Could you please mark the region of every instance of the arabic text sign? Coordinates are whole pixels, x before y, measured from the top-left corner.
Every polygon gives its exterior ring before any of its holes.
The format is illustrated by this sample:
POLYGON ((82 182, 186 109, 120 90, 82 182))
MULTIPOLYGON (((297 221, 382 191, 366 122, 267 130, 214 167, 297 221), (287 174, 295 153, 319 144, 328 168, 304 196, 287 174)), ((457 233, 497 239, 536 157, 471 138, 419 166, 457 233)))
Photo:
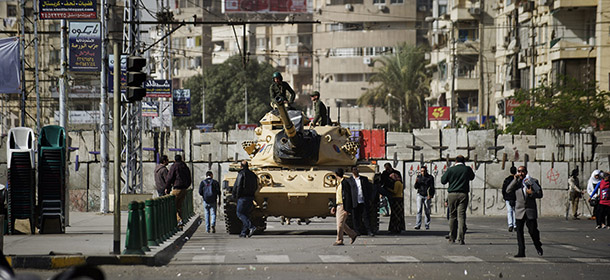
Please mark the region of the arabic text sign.
MULTIPOLYGON (((127 56, 125 55, 121 55, 120 68, 121 66, 120 73, 120 84, 121 92, 124 93, 127 86, 127 78, 126 74, 127 64, 127 56)), ((114 79, 113 81, 114 73, 114 56, 115 55, 111 54, 108 57, 108 65, 109 69, 108 74, 108 92, 110 93, 114 93, 114 79)))
POLYGON ((69 48, 70 52, 69 59, 69 68, 71 71, 92 72, 97 72, 101 70, 101 43, 100 22, 69 22, 69 48))
POLYGON ((172 96, 171 92, 172 88, 172 84, 171 80, 147 80, 145 83, 146 93, 146 97, 151 98, 171 98, 172 96))
POLYGON ((159 115, 159 106, 158 102, 142 102, 142 117, 158 117, 159 115))
POLYGON ((97 0, 39 0, 40 19, 97 19, 97 0))
POLYGON ((178 117, 181 116, 191 116, 190 95, 190 89, 175 89, 173 92, 173 108, 174 116, 178 117))
POLYGON ((431 121, 447 121, 451 119, 451 112, 450 107, 446 106, 442 106, 444 107, 428 107, 428 120, 431 121))
POLYGON ((307 13, 308 11, 308 0, 225 0, 224 9, 226 13, 307 13))

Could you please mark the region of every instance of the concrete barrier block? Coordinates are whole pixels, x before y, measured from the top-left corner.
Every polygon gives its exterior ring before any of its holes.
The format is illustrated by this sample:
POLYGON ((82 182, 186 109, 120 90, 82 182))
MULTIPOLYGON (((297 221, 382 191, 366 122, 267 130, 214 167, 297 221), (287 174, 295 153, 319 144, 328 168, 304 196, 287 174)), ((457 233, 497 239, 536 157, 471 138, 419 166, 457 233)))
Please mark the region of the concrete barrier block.
MULTIPOLYGON (((147 132, 142 134, 142 148, 150 148, 154 149, 154 133, 152 132, 147 132)), ((156 164, 156 153, 155 151, 151 151, 143 150, 142 153, 142 160, 146 162, 155 162, 156 164)))
POLYGON ((568 200, 568 194, 567 190, 549 189, 543 189, 543 198, 536 201, 539 207, 539 216, 565 216, 566 210, 567 205, 569 205, 568 200))
POLYGON ((227 144, 221 144, 220 142, 226 142, 226 134, 223 132, 210 132, 201 134, 201 142, 208 142, 211 144, 201 145, 201 156, 202 156, 199 160, 206 161, 210 160, 214 162, 223 161, 227 160, 227 144))
POLYGON ((536 144, 536 136, 532 135, 499 135, 497 138, 497 145, 505 148, 498 150, 497 154, 500 161, 503 157, 503 154, 507 154, 507 160, 515 162, 518 161, 522 161, 525 159, 525 155, 529 155, 529 160, 532 161, 535 159, 535 154, 536 150, 528 147, 536 144))
MULTIPOLYGON (((156 186, 154 177, 154 171, 156 166, 156 162, 143 162, 142 167, 143 178, 142 181, 142 189, 144 193, 156 193, 156 186)), ((189 165, 187 162, 187 166, 191 167, 189 165)))
POLYGON ((507 162, 504 166, 504 170, 501 163, 485 163, 486 174, 485 181, 486 189, 491 190, 497 189, 501 190, 503 185, 504 179, 511 175, 510 172, 511 163, 507 162))
POLYGON ((541 171, 540 177, 537 178, 542 186, 544 190, 549 190, 553 189, 558 190, 567 190, 568 186, 567 182, 570 174, 569 175, 568 162, 556 162, 553 164, 549 162, 541 162, 540 165, 541 171))
POLYGON ((416 201, 415 199, 416 195, 416 191, 413 187, 417 176, 419 173, 420 164, 417 162, 403 162, 403 168, 404 172, 403 173, 405 188, 404 194, 405 202, 405 213, 411 214, 411 215, 416 213, 416 201))
MULTIPOLYGON (((599 143, 593 147, 594 153, 593 161, 610 161, 610 131, 596 131, 594 134, 595 143, 599 143)), ((592 145, 586 145, 589 146, 594 146, 592 145)), ((591 143, 593 142, 588 142, 591 143)))
POLYGON ((485 178, 486 176, 485 164, 478 163, 476 166, 474 162, 466 162, 466 166, 469 166, 473 171, 475 175, 475 176, 474 180, 472 180, 470 185, 471 189, 484 189, 486 186, 485 178))
POLYGON ((496 157, 496 151, 493 149, 488 149, 495 146, 495 130, 475 130, 468 132, 467 136, 468 140, 468 147, 472 149, 469 153, 469 159, 472 160, 477 159, 477 161, 493 161, 496 157))
POLYGON ((564 136, 564 131, 560 130, 552 129, 536 129, 536 147, 535 161, 542 161, 563 160, 564 156, 564 149, 558 148, 565 144, 564 136))
POLYGON ((235 141, 235 144, 227 144, 228 155, 229 160, 237 161, 245 159, 250 159, 250 156, 244 151, 242 147, 242 142, 250 140, 255 140, 256 136, 253 130, 230 130, 228 133, 228 138, 227 142, 231 143, 235 141))
POLYGON ((585 143, 592 143, 592 135, 587 133, 574 133, 566 132, 564 137, 565 141, 564 152, 564 158, 558 160, 567 161, 589 161, 592 157, 592 145, 586 145, 585 143))
POLYGON ((443 150, 437 149, 441 154, 441 158, 448 157, 452 159, 459 155, 463 155, 463 156, 468 158, 469 154, 468 145, 468 133, 466 129, 462 128, 458 129, 444 129, 440 130, 441 134, 441 146, 443 146, 443 150))
MULTIPOLYGON (((7 144, 6 142, 8 138, 6 137, 8 136, 3 136, 1 137, 0 138, 0 163, 7 163, 7 144)), ((37 140, 39 139, 35 139, 35 145, 37 145, 37 140)))
POLYGON ((467 212, 467 216, 470 215, 477 216, 484 215, 484 211, 485 207, 484 200, 485 190, 481 188, 471 188, 471 190, 469 194, 470 198, 468 207, 467 212))
POLYGON ((502 192, 501 188, 486 188, 484 191, 484 206, 485 204, 484 211, 484 215, 489 216, 506 216, 507 213, 505 200, 503 199, 502 192))
POLYGON ((421 150, 416 150, 414 153, 414 160, 419 160, 423 154, 423 161, 434 161, 442 159, 439 148, 441 145, 441 134, 440 130, 436 129, 416 129, 413 131, 415 146, 421 147, 421 150))
POLYGON ((386 156, 388 159, 405 160, 410 161, 414 160, 414 152, 413 148, 414 144, 414 138, 412 133, 400 132, 388 132, 386 135, 386 143, 389 145, 395 145, 393 146, 387 146, 386 151, 386 156))

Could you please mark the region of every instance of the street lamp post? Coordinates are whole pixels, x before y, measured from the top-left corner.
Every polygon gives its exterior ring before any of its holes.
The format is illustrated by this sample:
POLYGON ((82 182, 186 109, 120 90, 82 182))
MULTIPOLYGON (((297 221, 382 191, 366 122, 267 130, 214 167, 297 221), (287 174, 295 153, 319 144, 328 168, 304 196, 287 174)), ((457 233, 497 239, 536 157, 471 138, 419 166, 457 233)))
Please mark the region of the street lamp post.
POLYGON ((399 131, 402 131, 403 127, 403 123, 402 104, 402 100, 399 98, 395 96, 394 96, 390 93, 389 93, 386 95, 390 98, 391 98, 395 99, 399 101, 399 131))
POLYGON ((427 22, 442 21, 446 21, 450 23, 450 27, 451 31, 450 35, 451 41, 451 84, 451 89, 450 93, 451 99, 451 125, 454 129, 456 126, 456 113, 457 109, 455 105, 457 105, 455 93, 455 78, 457 74, 456 59, 456 44, 454 27, 455 23, 452 20, 434 17, 426 17, 425 20, 427 22))

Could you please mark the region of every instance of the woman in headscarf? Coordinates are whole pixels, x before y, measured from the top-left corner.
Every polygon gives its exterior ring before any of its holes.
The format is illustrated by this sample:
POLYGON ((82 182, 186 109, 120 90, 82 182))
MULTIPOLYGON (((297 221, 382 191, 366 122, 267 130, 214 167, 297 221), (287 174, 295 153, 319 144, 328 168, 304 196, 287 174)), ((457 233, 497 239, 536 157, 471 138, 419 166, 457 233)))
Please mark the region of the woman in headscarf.
MULTIPOLYGON (((597 184, 599 184, 602 178, 603 174, 601 170, 594 170, 592 173, 587 185, 587 192, 589 195, 589 200, 593 199, 597 199, 597 195, 594 191, 597 184)), ((597 212, 599 207, 595 204, 593 212, 593 217, 597 217, 597 212)))

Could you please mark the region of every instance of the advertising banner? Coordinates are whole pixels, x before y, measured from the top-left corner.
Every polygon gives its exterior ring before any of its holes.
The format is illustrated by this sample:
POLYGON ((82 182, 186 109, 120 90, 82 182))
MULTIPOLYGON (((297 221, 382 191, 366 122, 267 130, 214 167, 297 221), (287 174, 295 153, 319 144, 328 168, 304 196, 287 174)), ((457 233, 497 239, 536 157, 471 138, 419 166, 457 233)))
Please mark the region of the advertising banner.
POLYGON ((451 120, 451 110, 449 106, 444 106, 440 107, 428 107, 428 120, 431 121, 447 121, 451 120))
POLYGON ((100 22, 69 22, 69 71, 92 72, 96 72, 101 71, 101 41, 100 22))
POLYGON ((505 114, 509 116, 515 115, 514 114, 514 110, 515 108, 520 106, 523 103, 527 103, 529 106, 529 100, 528 100, 524 102, 519 102, 513 99, 509 99, 511 98, 507 99, 506 98, 505 107, 505 114))
POLYGON ((15 36, 10 38, 4 38, 0 39, 0 93, 21 93, 20 78, 20 66, 19 43, 19 39, 15 36))
POLYGON ((153 102, 155 101, 151 102, 142 102, 142 116, 145 117, 158 117, 159 115, 159 106, 158 102, 153 102))
POLYGON ((311 12, 312 8, 308 9, 308 5, 311 6, 311 0, 224 0, 224 12, 228 14, 231 13, 306 13, 311 12))
MULTIPOLYGON (((68 112, 68 123, 73 124, 96 124, 100 122, 100 110, 82 111, 76 110, 72 110, 68 112)), ((59 111, 54 111, 54 116, 55 120, 59 120, 59 111)))
POLYGON ((145 83, 146 93, 146 97, 151 98, 172 98, 172 84, 171 80, 147 80, 145 83))
MULTIPOLYGON (((126 70, 127 68, 127 56, 122 54, 120 63, 121 67, 120 74, 121 72, 120 82, 121 86, 121 93, 125 93, 127 82, 126 70)), ((108 74, 109 76, 107 81, 108 87, 108 92, 110 93, 114 93, 114 82, 113 78, 114 68, 114 56, 115 55, 111 54, 108 57, 108 63, 109 69, 108 74)))
POLYGON ((39 5, 40 19, 97 19, 97 0, 39 0, 39 5))
POLYGON ((183 116, 190 116, 191 114, 190 93, 190 89, 175 89, 173 92, 173 110, 174 116, 178 117, 183 116))

